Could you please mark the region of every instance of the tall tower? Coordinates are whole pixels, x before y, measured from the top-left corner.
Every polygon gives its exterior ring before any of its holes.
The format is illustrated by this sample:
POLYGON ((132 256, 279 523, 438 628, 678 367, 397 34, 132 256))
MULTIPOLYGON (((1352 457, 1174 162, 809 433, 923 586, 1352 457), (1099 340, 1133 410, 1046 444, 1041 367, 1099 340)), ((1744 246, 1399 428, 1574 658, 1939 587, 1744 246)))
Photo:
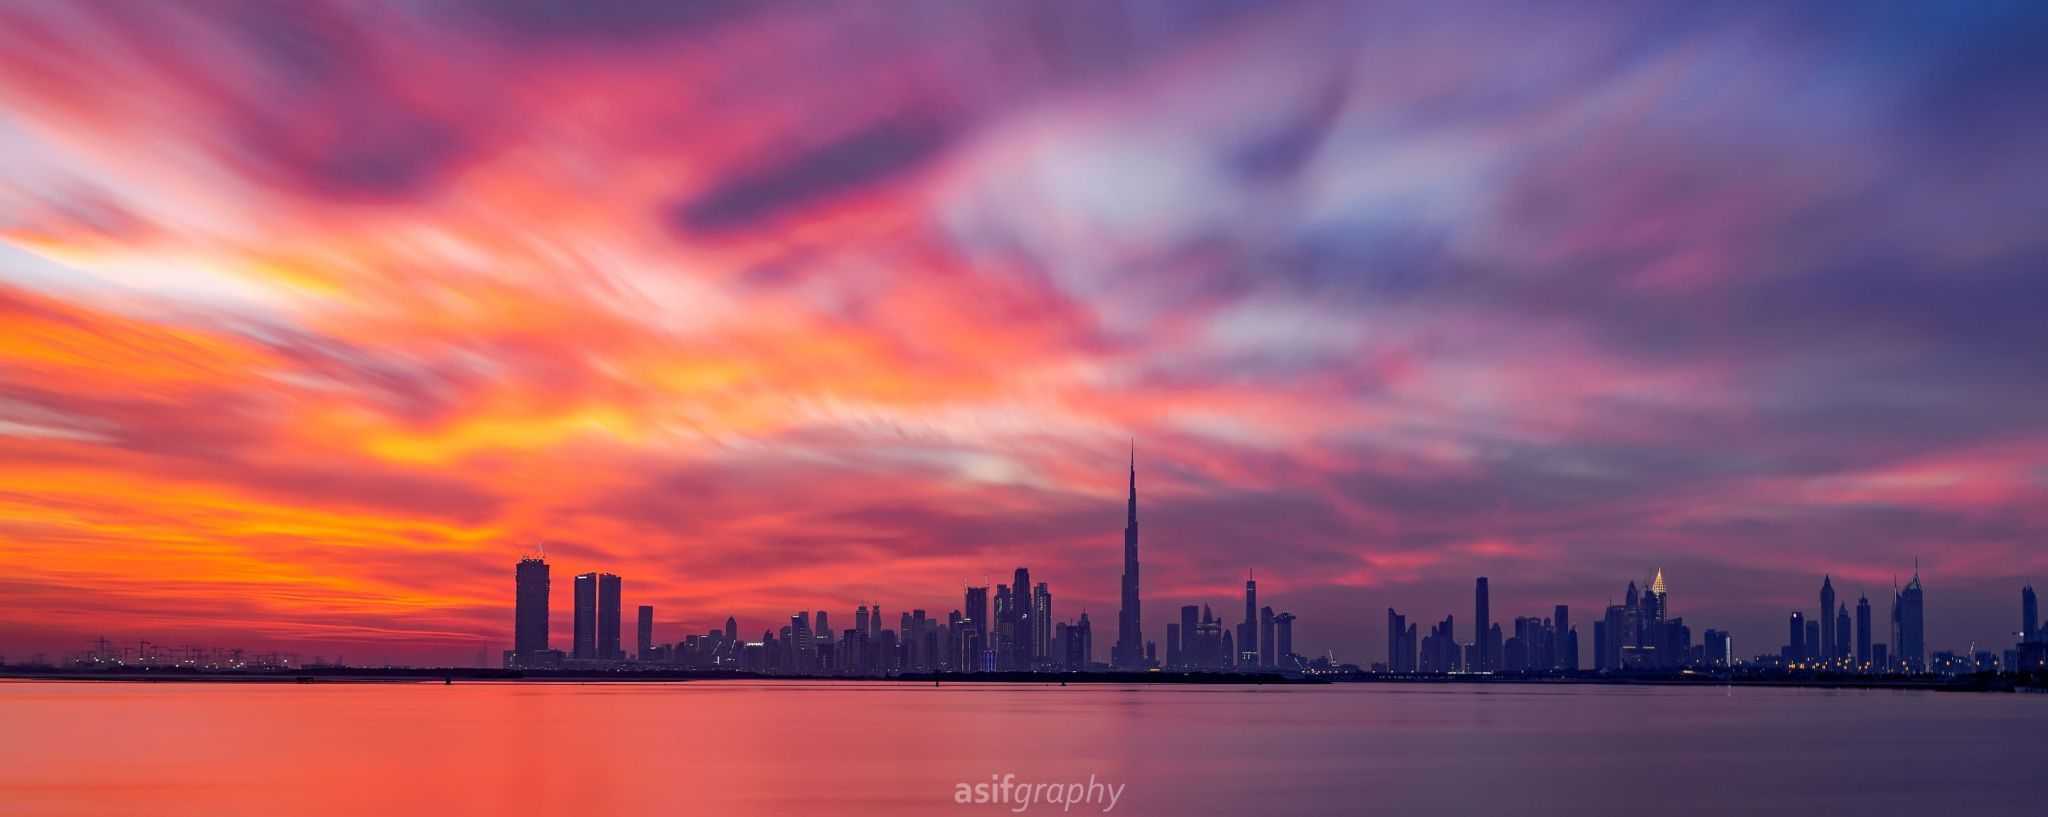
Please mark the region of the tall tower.
POLYGON ((621 578, 614 574, 599 574, 598 579, 598 606, 597 637, 598 657, 609 660, 622 660, 624 655, 621 645, 621 578))
POLYGON ((1259 655, 1259 624, 1256 611, 1256 583, 1249 571, 1245 587, 1245 613, 1236 648, 1242 654, 1259 655))
POLYGON ((1133 444, 1130 463, 1124 555, 1118 637, 1113 660, 1117 668, 1130 670, 1143 669, 1146 663, 1141 623, 1139 577, 1137 501, 1135 483, 1135 449, 1133 444))
POLYGON ((1492 650, 1489 635, 1490 623, 1490 605, 1488 580, 1485 576, 1476 579, 1475 594, 1474 653, 1478 666, 1471 668, 1476 671, 1487 671, 1494 668, 1492 650))
POLYGON ((1013 588, 1010 595, 1012 632, 1010 668, 1017 671, 1028 671, 1033 669, 1035 620, 1032 615, 1033 602, 1032 589, 1028 568, 1018 567, 1015 572, 1013 588))
POLYGON ((654 608, 649 605, 642 605, 637 608, 636 651, 636 659, 642 661, 651 661, 654 649, 653 638, 654 608))
POLYGON ((525 664, 528 658, 548 650, 548 614, 550 587, 549 567, 541 556, 523 557, 516 567, 516 590, 514 651, 516 659, 525 664))
POLYGON ((1872 611, 1867 596, 1861 596, 1856 611, 1856 628, 1855 661, 1858 672, 1868 672, 1875 668, 1870 666, 1872 659, 1872 611))
POLYGON ((2039 618, 2037 596, 2030 584, 2023 588, 2022 595, 2022 606, 2023 620, 2021 634, 2021 643, 2033 643, 2039 640, 2039 618))
POLYGON ((1904 664, 1909 673, 1926 672, 1924 632, 1924 598, 1916 563, 1915 573, 1900 595, 1898 607, 1899 623, 1899 633, 1896 651, 1897 660, 1904 664))
POLYGON ((1669 611, 1667 586, 1662 575, 1661 569, 1656 569, 1650 587, 1650 593, 1654 599, 1654 622, 1661 625, 1669 620, 1669 611))
POLYGON ((1786 657, 1789 662, 1804 662, 1809 655, 1809 647, 1806 643, 1806 629, 1804 615, 1798 611, 1792 611, 1789 621, 1789 639, 1786 657))
POLYGON ((597 573, 586 573, 575 576, 573 581, 574 597, 574 637, 572 657, 579 659, 598 659, 597 642, 597 573))
MULTIPOLYGON (((1828 656, 1829 660, 1837 665, 1848 662, 1851 642, 1852 621, 1845 601, 1839 607, 1832 626, 1834 633, 1832 641, 1833 647, 1836 652, 1828 656)), ((1829 626, 1823 621, 1823 627, 1829 626)))
POLYGON ((1055 661, 1064 657, 1053 655, 1052 645, 1054 630, 1052 615, 1052 599, 1047 582, 1038 582, 1033 590, 1031 609, 1031 658, 1037 662, 1055 661))
POLYGON ((1837 649, 1834 628, 1830 625, 1829 618, 1836 609, 1835 592, 1831 584, 1831 577, 1824 575, 1824 581, 1820 593, 1821 642, 1819 646, 1819 653, 1823 660, 1832 660, 1836 657, 1837 649))
POLYGON ((1278 666, 1275 650, 1275 619, 1273 609, 1269 606, 1260 609, 1260 625, 1259 645, 1260 667, 1269 668, 1278 666))
POLYGON ((964 600, 965 608, 963 612, 969 620, 969 626, 978 632, 983 640, 993 631, 989 624, 989 598, 988 587, 986 583, 981 587, 969 586, 964 588, 964 600))

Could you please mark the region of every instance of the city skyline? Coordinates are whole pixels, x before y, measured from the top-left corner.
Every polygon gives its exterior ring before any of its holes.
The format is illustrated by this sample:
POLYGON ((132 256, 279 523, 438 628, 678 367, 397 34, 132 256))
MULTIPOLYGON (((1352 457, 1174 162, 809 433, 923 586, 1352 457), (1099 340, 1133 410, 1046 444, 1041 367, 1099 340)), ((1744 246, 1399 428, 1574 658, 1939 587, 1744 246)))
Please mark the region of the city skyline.
MULTIPOLYGON (((809 608, 790 616, 791 626, 764 631, 760 641, 746 642, 734 617, 711 629, 710 667, 785 674, 931 672, 1254 669, 1304 671, 1313 657, 1327 670, 1345 664, 1391 673, 1602 671, 1615 672, 1748 667, 1919 674, 1937 666, 1926 642, 1923 593, 1917 561, 1905 587, 1893 589, 1885 641, 1877 641, 1868 596, 1861 597, 1853 624, 1846 601, 1838 602, 1831 573, 1821 578, 1817 616, 1793 610, 1787 642, 1773 657, 1769 649, 1745 656, 1731 630, 1704 627, 1698 640, 1682 615, 1672 616, 1665 571, 1655 568, 1640 588, 1630 580, 1619 604, 1610 604, 1591 630, 1590 659, 1565 602, 1556 605, 1550 616, 1514 616, 1511 632, 1493 620, 1489 577, 1474 579, 1472 622, 1467 639, 1459 642, 1454 615, 1431 627, 1427 640, 1395 608, 1388 607, 1384 662, 1335 655, 1303 656, 1293 650, 1293 614, 1259 606, 1255 569, 1248 570, 1243 590, 1244 617, 1232 630, 1205 602, 1180 605, 1179 621, 1164 625, 1164 638, 1147 638, 1139 623, 1138 493, 1135 441, 1129 465, 1118 638, 1106 660, 1098 662, 1088 635, 1086 616, 1061 622, 1053 615, 1048 581, 1033 585, 1028 567, 1018 566, 1011 585, 998 585, 992 614, 987 577, 979 587, 962 580, 963 603, 940 617, 920 608, 902 614, 901 632, 885 630, 879 603, 859 605, 841 650, 867 651, 852 659, 827 657, 834 637, 821 608, 812 629, 809 608), (884 660, 872 651, 901 643, 903 648, 884 660), (814 631, 825 646, 813 649, 814 631)), ((574 648, 566 654, 546 645, 548 566, 537 553, 516 564, 515 638, 503 661, 507 669, 560 669, 564 660, 618 663, 628 658, 617 649, 620 576, 587 573, 576 576, 574 648), (607 647, 596 634, 608 625, 613 635, 607 647), (603 586, 610 586, 608 601, 598 601, 603 586)), ((667 664, 696 660, 696 635, 671 644, 654 653, 654 607, 638 607, 639 650, 631 660, 667 664)), ((2044 657, 2003 650, 1995 637, 1932 653, 1968 662, 1989 655, 2007 669, 2044 657)), ((2017 650, 2037 643, 2038 605, 2030 583, 2021 589, 2021 625, 2011 633, 2017 650)))
MULTIPOLYGON (((1693 661, 1703 666, 1771 667, 1771 649, 1742 654, 1731 630, 1707 628, 1696 641, 1681 617, 1670 617, 1665 571, 1655 567, 1642 585, 1630 581, 1620 604, 1610 604, 1587 641, 1569 624, 1569 603, 1557 603, 1553 616, 1515 616, 1511 638, 1493 617, 1490 578, 1476 577, 1472 591, 1473 619, 1461 641, 1453 613, 1420 640, 1416 624, 1390 606, 1381 654, 1341 655, 1335 647, 1306 655, 1274 646, 1275 639, 1291 645, 1294 614, 1257 606, 1256 567, 1248 568, 1243 587, 1244 619, 1232 626, 1213 614, 1209 600, 1179 606, 1180 620, 1148 635, 1134 619, 1137 653, 1121 657, 1122 625, 1106 655, 1096 655, 1085 638, 1070 648, 1064 634, 1070 626, 1088 622, 1085 611, 1064 621, 1050 616, 1049 582, 1032 584, 1028 566, 1018 566, 1012 583, 971 585, 962 577, 963 603, 954 609, 914 607, 920 628, 928 621, 949 639, 962 618, 990 622, 967 641, 947 641, 953 657, 974 648, 967 671, 1015 670, 1080 657, 1083 665, 1059 667, 1117 670, 1242 668, 1300 670, 1309 659, 1392 672, 1514 672, 1556 670, 1672 670, 1693 661), (990 586, 998 591, 990 614, 990 586)), ((623 576, 590 569, 572 577, 567 649, 553 646, 552 570, 541 542, 515 564, 512 626, 502 652, 488 640, 477 647, 477 656, 501 655, 505 668, 559 668, 563 662, 639 662, 652 645, 680 649, 681 641, 663 641, 658 634, 689 630, 691 624, 657 620, 654 605, 636 602, 635 652, 623 650, 623 576)), ((1876 641, 1869 598, 1862 594, 1852 623, 1846 598, 1838 602, 1830 572, 1820 578, 1818 616, 1794 608, 1787 642, 1776 650, 1783 667, 1815 667, 1852 658, 1867 670, 1930 671, 1932 654, 2013 656, 2004 652, 1998 633, 1957 646, 1929 645, 1924 622, 1920 568, 1917 559, 1905 587, 1893 585, 1885 641, 1876 641)), ((1128 464, 1123 577, 1118 620, 1139 609, 1137 457, 1133 440, 1128 464)), ((2032 644, 2041 621, 2030 582, 2020 588, 2022 622, 2008 634, 2016 644, 2032 644)), ((830 635, 825 606, 791 615, 780 636, 810 645, 809 616, 815 611, 817 634, 830 635)), ((877 642, 885 630, 881 603, 856 601, 853 627, 877 642)), ((111 642, 102 633, 91 651, 61 650, 73 656, 105 654, 111 642)), ((706 631, 735 633, 736 613, 706 631)), ((763 640, 777 638, 772 623, 763 640)), ((914 671, 898 665, 887 672, 914 671)), ((928 657, 923 672, 937 663, 928 657)))
POLYGON ((1817 576, 1886 617, 1892 580, 1922 560, 1929 645, 1965 645, 2009 630, 2011 588, 2048 579, 2048 380, 2033 351, 2047 347, 2041 53, 2035 4, 1910 4, 1845 12, 1797 5, 1444 8, 1443 4, 939 2, 908 16, 873 7, 762 3, 350 3, 0 3, 0 326, 0 645, 11 654, 74 652, 104 633, 459 664, 505 633, 505 567, 541 540, 557 564, 627 577, 620 641, 631 648, 634 601, 685 622, 729 612, 772 622, 799 596, 846 611, 862 599, 948 610, 957 578, 1029 564, 1065 610, 1090 609, 1100 650, 1120 639, 1124 448, 1138 439, 1146 469, 1138 623, 1155 643, 1184 603, 1208 601, 1235 641, 1246 569, 1296 617, 1296 640, 1357 657, 1384 653, 1383 609, 1469 625, 1471 580, 1490 576, 1497 623, 1571 604, 1583 632, 1626 583, 1663 568, 1697 620, 1751 643, 1779 639, 1794 608, 1815 616, 1817 576))

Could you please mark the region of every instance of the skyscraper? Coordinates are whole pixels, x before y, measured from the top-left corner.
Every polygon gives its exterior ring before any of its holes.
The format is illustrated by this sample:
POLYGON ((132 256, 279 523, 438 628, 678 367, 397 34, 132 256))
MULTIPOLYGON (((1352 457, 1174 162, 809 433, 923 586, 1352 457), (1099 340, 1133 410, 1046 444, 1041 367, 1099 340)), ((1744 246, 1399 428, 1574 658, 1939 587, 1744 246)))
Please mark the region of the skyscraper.
POLYGON ((1251 660, 1243 663, 1258 664, 1259 639, 1256 598, 1256 582, 1249 573, 1245 586, 1245 610, 1236 647, 1241 654, 1253 656, 1251 660))
POLYGON ((1294 654, 1292 648, 1292 625, 1295 619, 1294 615, 1290 613, 1281 613, 1275 616, 1276 632, 1276 651, 1281 667, 1288 669, 1295 669, 1294 654))
POLYGON ((1802 612, 1792 611, 1789 623, 1789 640, 1785 655, 1786 662, 1799 663, 1806 661, 1807 649, 1805 636, 1807 630, 1802 612))
POLYGON ((1576 637, 1571 628, 1568 605, 1555 605, 1553 620, 1556 642, 1553 669, 1571 671, 1576 671, 1579 667, 1578 647, 1576 637))
POLYGON ((1130 464, 1125 541, 1118 637, 1112 662, 1120 669, 1142 669, 1146 665, 1141 624, 1139 579, 1137 502, 1135 486, 1135 450, 1133 445, 1130 464))
POLYGON ((1270 606, 1260 608, 1260 633, 1259 637, 1260 655, 1260 667, 1271 668, 1277 666, 1274 641, 1275 633, 1274 611, 1270 606))
POLYGON ((1034 662, 1041 663, 1057 658, 1063 661, 1065 656, 1054 656, 1051 649, 1052 625, 1052 600, 1047 583, 1041 581, 1034 587, 1031 609, 1032 634, 1031 657, 1034 662))
POLYGON ((1475 671, 1489 671, 1495 668, 1496 657, 1492 653, 1489 636, 1491 623, 1488 581, 1486 577, 1479 577, 1476 581, 1475 594, 1474 655, 1476 659, 1471 669, 1475 671))
POLYGON ((984 641, 991 630, 989 623, 990 612, 988 587, 985 580, 984 586, 967 586, 964 590, 964 607, 963 612, 968 619, 968 626, 978 632, 984 641))
POLYGON ((1069 670, 1086 671, 1092 663, 1092 627, 1087 615, 1084 611, 1077 621, 1068 628, 1066 665, 1069 670))
POLYGON ((521 558, 516 568, 516 592, 514 656, 521 665, 529 663, 533 657, 548 650, 549 603, 550 587, 549 566, 540 556, 521 558))
POLYGON ((654 651, 653 636, 654 607, 647 605, 640 605, 637 611, 636 659, 643 661, 651 660, 654 651))
POLYGON ((814 670, 816 663, 816 647, 814 635, 811 630, 809 613, 801 612, 791 616, 791 624, 789 628, 790 642, 787 651, 790 661, 788 668, 793 674, 804 674, 814 670))
POLYGON ((1407 623, 1406 617, 1399 614, 1391 607, 1387 609, 1388 655, 1387 667, 1390 672, 1397 673, 1415 672, 1418 654, 1415 627, 1407 623))
POLYGON ((1859 671, 1870 671, 1872 667, 1872 612, 1867 596, 1861 596, 1856 611, 1856 629, 1855 664, 1859 671))
POLYGON ((1926 671, 1926 660, 1924 634, 1924 596, 1916 564, 1914 575, 1899 596, 1899 633, 1895 651, 1895 660, 1903 663, 1908 672, 1919 673, 1926 671))
POLYGON ((594 659, 598 657, 597 640, 597 573, 586 573, 575 576, 573 580, 574 608, 574 637, 572 657, 578 659, 594 659))
POLYGON ((1654 601, 1654 622, 1661 625, 1669 621, 1669 611, 1667 587, 1662 574, 1661 569, 1657 569, 1651 583, 1649 592, 1654 601))
POLYGON ((1829 618, 1836 609, 1834 589, 1831 584, 1831 576, 1824 575, 1824 581, 1820 591, 1820 602, 1821 640, 1818 654, 1825 660, 1833 660, 1836 655, 1836 643, 1832 626, 1829 626, 1829 618))
POLYGON ((598 606, 597 637, 598 657, 609 660, 621 660, 624 656, 621 644, 621 578, 613 574, 598 574, 598 606))
POLYGON ((2023 618, 2021 634, 2021 643, 2035 643, 2039 640, 2039 632, 2040 628, 2037 597, 2030 584, 2023 588, 2022 595, 2022 610, 2023 618))
POLYGON ((1839 606, 1833 628, 1833 637, 1831 641, 1835 651, 1828 656, 1829 661, 1839 664, 1847 661, 1851 639, 1851 619, 1845 602, 1839 606))
POLYGON ((1020 567, 1015 570, 1013 588, 1010 596, 1012 633, 1010 665, 1012 670, 1025 671, 1032 669, 1035 620, 1032 615, 1034 603, 1028 568, 1020 567))
POLYGON ((996 668, 1000 670, 1011 670, 1015 652, 1013 642, 1015 635, 1015 602, 1012 597, 1010 585, 1000 584, 995 585, 996 591, 992 615, 993 626, 988 635, 986 647, 994 653, 996 668))
POLYGON ((1180 608, 1180 620, 1179 633, 1182 639, 1180 654, 1183 666, 1200 666, 1204 664, 1200 645, 1201 627, 1200 608, 1194 605, 1186 605, 1180 608))

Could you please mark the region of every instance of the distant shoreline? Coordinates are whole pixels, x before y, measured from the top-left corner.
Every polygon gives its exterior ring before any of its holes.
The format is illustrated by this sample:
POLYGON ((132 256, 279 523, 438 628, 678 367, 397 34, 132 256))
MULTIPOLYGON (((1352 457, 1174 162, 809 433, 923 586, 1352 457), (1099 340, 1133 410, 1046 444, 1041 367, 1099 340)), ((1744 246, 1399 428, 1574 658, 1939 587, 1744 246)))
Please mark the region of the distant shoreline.
POLYGON ((2036 675, 1961 676, 1956 678, 1762 677, 1699 675, 1379 675, 1291 676, 1278 674, 1170 673, 1165 672, 910 674, 887 676, 796 676, 678 671, 619 672, 519 671, 468 668, 383 669, 322 667, 299 670, 218 672, 171 669, 105 672, 52 669, 0 668, 0 680, 132 683, 310 684, 329 683, 504 683, 637 684, 706 681, 756 681, 812 683, 883 683, 910 686, 974 684, 1026 684, 1039 686, 1114 685, 1282 686, 1352 684, 1436 685, 1574 685, 1754 687, 1961 692, 2048 692, 2048 678, 2036 675))

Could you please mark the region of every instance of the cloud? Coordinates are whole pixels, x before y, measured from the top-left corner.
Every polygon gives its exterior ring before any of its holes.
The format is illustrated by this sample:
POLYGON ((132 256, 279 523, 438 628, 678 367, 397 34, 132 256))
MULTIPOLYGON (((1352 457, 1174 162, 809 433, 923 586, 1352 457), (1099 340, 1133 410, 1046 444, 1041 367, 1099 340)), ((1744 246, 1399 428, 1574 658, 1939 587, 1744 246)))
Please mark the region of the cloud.
POLYGON ((1945 646, 2002 634, 2010 587, 2042 570, 2044 464, 2041 237, 2040 16, 2021 5, 1841 16, 1794 9, 1616 10, 1573 20, 1542 10, 1175 2, 951 3, 886 14, 857 5, 491 3, 430 8, 228 3, 206 10, 23 4, 0 11, 0 459, 0 539, 17 567, 0 608, 0 646, 56 650, 102 631, 462 660, 505 637, 508 565, 541 539, 560 570, 620 572, 671 634, 740 617, 744 629, 866 600, 943 615, 963 579, 1029 566, 1069 611, 1113 614, 1126 444, 1138 439, 1148 607, 1227 602, 1255 566, 1266 598, 1301 615, 1303 645, 1365 660, 1380 645, 1356 620, 1392 605, 1422 621, 1467 606, 1473 576, 1490 575, 1500 610, 1594 609, 1650 567, 1666 568, 1693 626, 1731 629, 1762 653, 1824 571, 1871 586, 1920 555, 1943 599, 1933 634, 1945 646))
POLYGON ((753 227, 791 216, 807 205, 814 205, 911 172, 935 158, 950 140, 944 127, 934 123, 898 119, 882 122, 768 166, 727 178, 677 208, 675 215, 678 224, 694 231, 715 232, 753 227))

